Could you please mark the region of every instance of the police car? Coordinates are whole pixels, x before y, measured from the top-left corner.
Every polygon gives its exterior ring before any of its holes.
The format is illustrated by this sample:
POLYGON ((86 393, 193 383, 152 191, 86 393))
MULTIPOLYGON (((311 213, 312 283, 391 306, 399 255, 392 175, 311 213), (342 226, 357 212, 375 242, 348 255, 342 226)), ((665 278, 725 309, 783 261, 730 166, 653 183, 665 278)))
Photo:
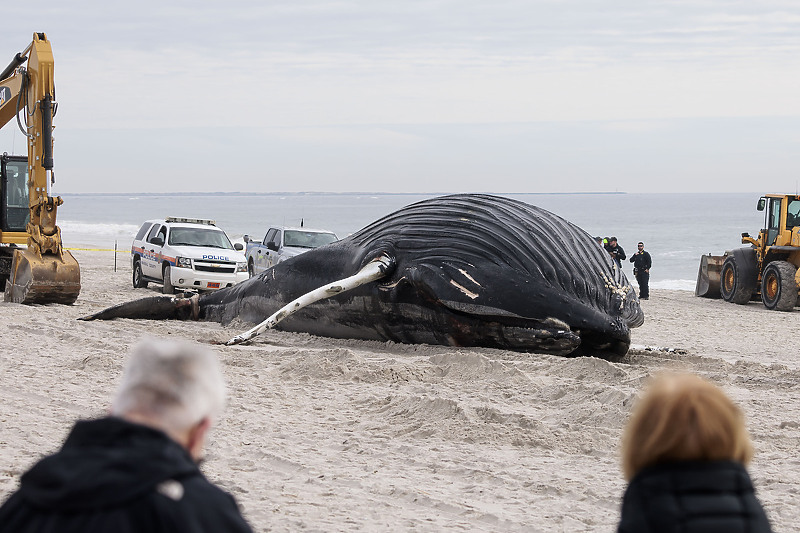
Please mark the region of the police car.
POLYGON ((211 291, 231 286, 248 278, 247 263, 240 243, 233 245, 224 231, 216 226, 213 220, 168 217, 162 220, 150 220, 143 223, 132 244, 131 255, 133 275, 132 279, 134 288, 146 288, 149 282, 162 283, 164 294, 173 294, 176 288, 203 291, 211 291))

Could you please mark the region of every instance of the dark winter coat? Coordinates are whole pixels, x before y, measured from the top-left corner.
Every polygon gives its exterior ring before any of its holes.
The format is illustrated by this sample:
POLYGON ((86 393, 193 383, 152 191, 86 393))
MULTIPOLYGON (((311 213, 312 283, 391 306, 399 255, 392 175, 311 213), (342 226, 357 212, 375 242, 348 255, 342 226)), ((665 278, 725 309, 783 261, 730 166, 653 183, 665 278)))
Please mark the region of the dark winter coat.
POLYGON ((607 244, 605 247, 617 264, 617 265, 621 267, 621 261, 625 259, 626 255, 623 248, 617 244, 612 246, 611 244, 607 244))
POLYGON ((649 253, 643 250, 642 252, 637 252, 630 258, 630 262, 633 263, 635 271, 645 271, 650 269, 652 265, 651 257, 649 253))
POLYGON ((210 483, 202 474, 187 452, 163 432, 116 418, 105 418, 91 421, 78 421, 60 451, 42 460, 22 476, 20 488, 0 508, 0 532, 86 533, 103 532, 126 533, 192 532, 251 532, 240 514, 233 497, 210 483))
POLYGON ((745 468, 739 463, 728 461, 708 462, 683 462, 658 465, 645 468, 632 479, 624 495, 618 533, 770 533, 771 529, 763 509, 756 497, 750 478, 745 468))

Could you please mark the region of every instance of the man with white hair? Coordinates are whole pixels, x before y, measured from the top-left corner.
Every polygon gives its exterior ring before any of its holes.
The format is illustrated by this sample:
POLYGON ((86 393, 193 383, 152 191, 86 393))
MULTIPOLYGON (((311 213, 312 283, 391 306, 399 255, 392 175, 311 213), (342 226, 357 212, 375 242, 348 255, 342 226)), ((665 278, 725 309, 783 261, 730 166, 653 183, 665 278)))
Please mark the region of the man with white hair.
POLYGON ((218 362, 213 351, 186 343, 148 341, 137 345, 128 361, 109 417, 76 422, 60 451, 41 460, 22 476, 20 487, 0 508, 0 532, 22 533, 44 531, 93 533, 98 532, 251 532, 250 528, 241 515, 232 496, 209 482, 198 469, 197 463, 202 457, 206 435, 213 419, 224 407, 225 388, 218 362))

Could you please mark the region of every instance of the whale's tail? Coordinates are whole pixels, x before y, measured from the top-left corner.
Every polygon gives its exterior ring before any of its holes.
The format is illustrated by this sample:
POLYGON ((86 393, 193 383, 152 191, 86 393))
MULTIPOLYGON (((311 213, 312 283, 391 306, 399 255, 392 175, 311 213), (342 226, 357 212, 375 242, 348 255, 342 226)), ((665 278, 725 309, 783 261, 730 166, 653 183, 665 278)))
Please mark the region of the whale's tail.
POLYGON ((196 294, 190 298, 185 298, 170 296, 160 296, 144 298, 119 304, 90 315, 78 318, 81 320, 108 320, 116 318, 146 319, 155 320, 166 319, 197 320, 199 308, 198 302, 199 298, 196 294))

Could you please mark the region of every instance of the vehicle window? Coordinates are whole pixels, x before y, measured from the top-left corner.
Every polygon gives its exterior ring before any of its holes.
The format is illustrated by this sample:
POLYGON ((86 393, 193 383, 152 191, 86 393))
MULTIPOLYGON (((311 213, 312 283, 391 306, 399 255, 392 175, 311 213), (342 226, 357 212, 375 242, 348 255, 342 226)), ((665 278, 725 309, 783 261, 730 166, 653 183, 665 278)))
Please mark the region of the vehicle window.
POLYGON ((269 242, 274 241, 276 236, 277 230, 278 232, 277 228, 273 228, 269 229, 263 241, 265 245, 269 242))
POLYGON ((284 234, 284 245, 289 246, 305 248, 315 248, 333 242, 337 240, 335 235, 331 233, 314 232, 298 230, 287 230, 284 234))
POLYGON ((769 220, 769 228, 779 228, 780 212, 780 200, 772 198, 770 207, 769 220))
POLYGON ((28 175, 27 162, 7 161, 5 170, 7 179, 5 193, 6 208, 3 213, 2 218, 3 229, 10 231, 25 231, 26 226, 30 219, 28 184, 27 186, 28 175))
POLYGON ((156 237, 158 234, 158 230, 161 228, 160 224, 154 224, 148 234, 147 238, 147 242, 152 242, 152 239, 156 237))
POLYGON ((220 230, 201 228, 175 227, 171 229, 169 237, 169 244, 173 246, 201 246, 228 249, 233 249, 233 246, 225 233, 220 230))
POLYGON ((786 229, 790 229, 796 226, 800 226, 800 198, 796 197, 791 199, 790 197, 787 209, 787 220, 786 229))
POLYGON ((28 176, 27 165, 23 163, 9 162, 6 167, 8 194, 8 203, 9 207, 21 207, 28 208, 28 189, 27 184, 28 176))
POLYGON ((781 199, 777 198, 770 198, 769 210, 767 214, 768 218, 767 237, 767 245, 771 246, 775 244, 779 231, 780 227, 779 223, 780 219, 781 199))
POLYGON ((142 240, 147 233, 147 231, 151 228, 152 224, 153 223, 145 222, 141 227, 137 234, 136 235, 135 240, 142 240))

